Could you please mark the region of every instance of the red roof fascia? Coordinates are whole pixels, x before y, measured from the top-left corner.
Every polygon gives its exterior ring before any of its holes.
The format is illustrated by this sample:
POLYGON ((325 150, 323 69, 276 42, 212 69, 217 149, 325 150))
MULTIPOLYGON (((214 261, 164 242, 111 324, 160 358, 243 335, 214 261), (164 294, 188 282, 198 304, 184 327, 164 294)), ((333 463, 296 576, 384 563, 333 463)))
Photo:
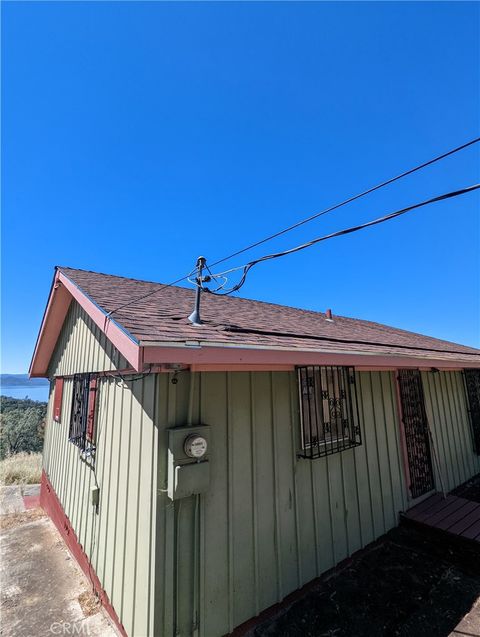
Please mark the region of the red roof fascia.
POLYGON ((29 371, 30 377, 46 377, 48 366, 73 297, 94 322, 132 366, 136 371, 140 371, 143 365, 141 348, 137 340, 122 328, 113 320, 108 318, 107 314, 91 299, 83 292, 61 271, 57 270, 54 277, 47 306, 45 311, 29 371))
POLYGON ((40 328, 37 339, 29 370, 30 377, 42 377, 46 376, 48 365, 71 302, 72 298, 65 288, 59 284, 59 272, 56 270, 51 287, 49 297, 40 328))
POLYGON ((253 370, 262 368, 279 369, 289 366, 306 365, 340 365, 370 368, 394 369, 399 368, 417 368, 460 369, 479 366, 477 361, 470 362, 446 360, 424 357, 401 356, 340 352, 336 353, 332 352, 271 349, 259 349, 235 347, 200 346, 194 347, 144 347, 144 364, 173 363, 191 365, 193 370, 200 371, 232 370, 239 366, 253 370))

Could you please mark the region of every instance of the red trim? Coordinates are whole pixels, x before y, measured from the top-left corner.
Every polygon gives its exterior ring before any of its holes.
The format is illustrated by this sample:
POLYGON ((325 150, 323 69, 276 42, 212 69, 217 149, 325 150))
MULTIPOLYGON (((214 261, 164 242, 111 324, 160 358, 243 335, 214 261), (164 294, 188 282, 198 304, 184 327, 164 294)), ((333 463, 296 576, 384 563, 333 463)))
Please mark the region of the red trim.
POLYGON ((333 365, 391 369, 398 368, 406 368, 429 369, 433 367, 440 369, 461 369, 471 367, 478 367, 478 362, 471 362, 408 357, 404 355, 390 356, 371 354, 352 353, 291 350, 275 350, 232 347, 224 347, 220 346, 175 347, 152 346, 144 347, 143 360, 144 364, 157 364, 178 363, 195 365, 196 370, 205 365, 227 366, 238 365, 260 365, 274 369, 280 365, 333 365))
POLYGON ((57 422, 61 422, 62 402, 64 381, 63 377, 59 377, 55 379, 54 397, 53 410, 53 419, 57 422))
POLYGON ((251 364, 192 364, 190 367, 190 371, 195 372, 240 371, 294 371, 296 366, 291 364, 275 365, 269 365, 255 364, 251 364))
POLYGON ((23 496, 23 500, 24 506, 26 510, 34 509, 40 507, 40 496, 23 496))
POLYGON ((137 372, 141 370, 142 360, 142 349, 134 339, 113 320, 108 319, 106 313, 88 297, 65 275, 57 269, 51 289, 47 306, 43 319, 29 371, 30 377, 44 377, 47 373, 48 366, 70 305, 72 298, 76 300, 95 323, 137 372))
POLYGON ((140 371, 141 354, 139 345, 124 331, 112 320, 108 319, 104 311, 91 300, 65 275, 59 270, 59 280, 72 296, 86 312, 113 344, 136 370, 140 371))
POLYGON ((30 376, 34 377, 41 376, 46 376, 48 365, 62 327, 72 299, 72 297, 64 287, 59 284, 59 274, 57 271, 53 280, 47 305, 42 321, 29 371, 30 376))
POLYGON ((89 390, 88 405, 87 418, 86 437, 88 441, 93 442, 95 434, 95 421, 96 407, 97 385, 97 378, 91 378, 89 385, 89 390))
POLYGON ((78 541, 70 521, 63 510, 62 506, 55 492, 44 471, 42 471, 42 476, 40 496, 40 503, 55 525, 63 538, 68 548, 87 577, 91 580, 94 589, 102 604, 122 636, 127 637, 127 634, 118 616, 100 582, 86 554, 78 541))

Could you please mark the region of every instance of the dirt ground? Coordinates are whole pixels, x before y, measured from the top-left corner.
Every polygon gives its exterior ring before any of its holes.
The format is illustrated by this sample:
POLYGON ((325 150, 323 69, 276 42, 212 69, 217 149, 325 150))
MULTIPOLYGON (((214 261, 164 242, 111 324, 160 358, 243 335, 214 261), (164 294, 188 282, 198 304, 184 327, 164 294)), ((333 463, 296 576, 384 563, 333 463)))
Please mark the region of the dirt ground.
POLYGON ((34 509, 21 512, 14 512, 0 516, 1 636, 6 637, 38 637, 58 634, 97 635, 103 637, 116 637, 117 633, 92 592, 90 584, 71 556, 57 530, 41 509, 34 509))
POLYGON ((480 596, 480 557, 478 545, 431 531, 403 525, 388 533, 382 540, 357 557, 345 568, 325 581, 291 606, 283 615, 256 628, 253 634, 258 637, 446 637, 450 634, 480 636, 480 605, 459 625, 464 615, 470 611, 480 596))

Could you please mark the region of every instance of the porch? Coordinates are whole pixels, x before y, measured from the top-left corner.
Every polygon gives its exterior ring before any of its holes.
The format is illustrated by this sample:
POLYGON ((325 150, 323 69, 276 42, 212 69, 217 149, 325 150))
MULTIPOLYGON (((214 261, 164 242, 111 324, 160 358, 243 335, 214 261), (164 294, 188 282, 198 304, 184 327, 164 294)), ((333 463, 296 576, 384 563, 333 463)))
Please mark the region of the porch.
POLYGON ((446 495, 436 493, 404 513, 403 518, 409 521, 442 531, 458 537, 480 543, 480 503, 451 493, 446 495))

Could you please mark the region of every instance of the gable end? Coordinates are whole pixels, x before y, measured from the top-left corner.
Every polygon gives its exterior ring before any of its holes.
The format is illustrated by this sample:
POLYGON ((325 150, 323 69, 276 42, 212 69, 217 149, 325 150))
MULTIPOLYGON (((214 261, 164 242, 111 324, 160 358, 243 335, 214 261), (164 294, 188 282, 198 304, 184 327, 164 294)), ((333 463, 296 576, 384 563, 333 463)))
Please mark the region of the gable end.
POLYGON ((130 367, 128 362, 77 302, 72 301, 53 352, 48 368, 48 377, 79 373, 121 370, 130 367))

